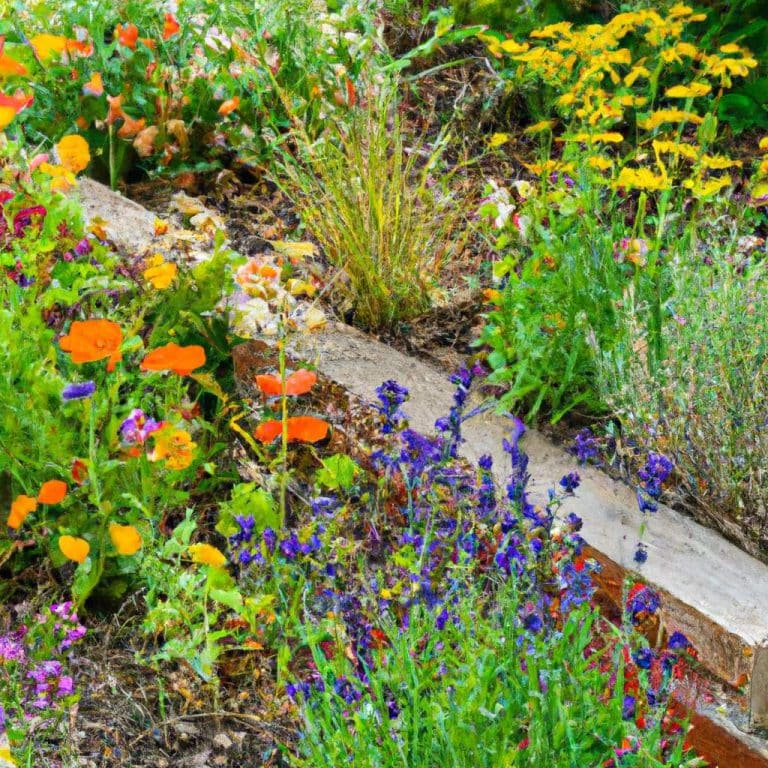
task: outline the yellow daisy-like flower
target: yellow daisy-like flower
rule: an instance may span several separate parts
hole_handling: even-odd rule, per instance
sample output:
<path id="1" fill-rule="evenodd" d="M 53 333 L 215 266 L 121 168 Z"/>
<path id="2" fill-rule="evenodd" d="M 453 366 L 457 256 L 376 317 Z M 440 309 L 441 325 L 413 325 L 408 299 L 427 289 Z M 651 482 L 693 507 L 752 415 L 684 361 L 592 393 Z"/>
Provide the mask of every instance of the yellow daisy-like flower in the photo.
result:
<path id="1" fill-rule="evenodd" d="M 553 126 L 553 121 L 549 120 L 543 120 L 545 121 L 540 121 L 530 126 L 524 130 L 524 134 L 530 135 L 539 133 L 551 130 Z"/>
<path id="2" fill-rule="evenodd" d="M 612 160 L 602 156 L 596 155 L 588 158 L 588 165 L 599 170 L 607 170 L 611 168 L 614 164 Z"/>
<path id="3" fill-rule="evenodd" d="M 665 96 L 669 98 L 694 98 L 707 95 L 712 89 L 710 84 L 701 82 L 696 82 L 688 85 L 678 85 L 668 88 L 665 92 Z"/>
<path id="4" fill-rule="evenodd" d="M 742 167 L 743 163 L 740 161 L 723 156 L 711 156 L 706 154 L 702 156 L 701 161 L 702 166 L 708 169 L 717 170 L 732 168 L 737 167 Z"/>
<path id="5" fill-rule="evenodd" d="M 732 183 L 732 178 L 728 175 L 720 177 L 706 180 L 706 181 L 688 179 L 683 184 L 686 188 L 690 189 L 694 197 L 701 198 L 705 198 L 713 196 Z"/>
<path id="6" fill-rule="evenodd" d="M 571 137 L 565 137 L 564 140 L 569 141 L 592 144 L 597 143 L 621 143 L 624 139 L 623 134 L 616 132 L 607 132 L 591 134 L 581 132 Z"/>
<path id="7" fill-rule="evenodd" d="M 154 450 L 148 454 L 148 460 L 154 462 L 165 460 L 167 469 L 178 470 L 187 468 L 192 462 L 197 445 L 192 441 L 191 436 L 187 431 L 166 426 L 153 434 L 155 445 Z"/>
<path id="8" fill-rule="evenodd" d="M 178 268 L 176 264 L 172 262 L 166 262 L 161 254 L 157 254 L 144 261 L 147 266 L 143 273 L 144 278 L 153 285 L 153 287 L 159 290 L 167 289 L 170 286 L 177 274 Z"/>
<path id="9" fill-rule="evenodd" d="M 136 553 L 142 546 L 142 539 L 137 529 L 131 525 L 122 525 L 112 522 L 109 526 L 109 533 L 111 541 L 120 555 L 130 556 Z"/>
<path id="10" fill-rule="evenodd" d="M 637 189 L 651 191 L 662 191 L 670 188 L 669 178 L 665 173 L 655 174 L 648 168 L 633 169 L 625 167 L 621 171 L 618 178 L 613 186 L 629 189 Z"/>
<path id="11" fill-rule="evenodd" d="M 698 156 L 697 147 L 692 145 L 679 142 L 660 140 L 654 140 L 652 144 L 655 154 L 667 154 L 680 155 L 692 160 L 696 160 Z"/>
<path id="12" fill-rule="evenodd" d="M 768 151 L 768 136 L 762 138 L 759 142 L 758 147 L 761 151 Z"/>
<path id="13" fill-rule="evenodd" d="M 508 39 L 498 44 L 498 48 L 508 54 L 517 54 L 522 53 L 528 50 L 530 46 L 526 43 L 519 44 L 513 39 Z"/>
<path id="14" fill-rule="evenodd" d="M 690 122 L 694 124 L 700 124 L 704 121 L 699 115 L 681 110 L 675 109 L 670 109 L 666 110 L 659 110 L 653 113 L 647 118 L 643 120 L 638 120 L 638 126 L 645 130 L 652 130 L 665 123 L 675 123 Z"/>
<path id="15" fill-rule="evenodd" d="M 215 567 L 223 567 L 226 563 L 226 556 L 218 549 L 211 545 L 203 543 L 199 543 L 189 546 L 188 550 L 191 556 L 193 562 L 204 565 L 209 565 Z"/>
<path id="16" fill-rule="evenodd" d="M 505 133 L 495 133 L 489 138 L 488 144 L 490 148 L 497 148 L 509 142 L 510 138 L 510 135 Z"/>

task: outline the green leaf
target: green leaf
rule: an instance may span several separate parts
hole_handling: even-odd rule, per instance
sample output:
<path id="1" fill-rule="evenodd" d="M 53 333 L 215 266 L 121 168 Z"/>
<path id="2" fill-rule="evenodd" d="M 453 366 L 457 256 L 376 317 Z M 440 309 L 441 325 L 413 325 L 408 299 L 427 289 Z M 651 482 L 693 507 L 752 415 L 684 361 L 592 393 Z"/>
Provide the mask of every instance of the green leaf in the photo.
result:
<path id="1" fill-rule="evenodd" d="M 239 611 L 243 605 L 243 599 L 241 594 L 237 589 L 231 590 L 212 589 L 209 593 L 211 599 L 228 607 L 234 611 Z"/>
<path id="2" fill-rule="evenodd" d="M 355 479 L 361 470 L 358 464 L 348 456 L 344 454 L 337 454 L 322 460 L 322 468 L 317 472 L 316 477 L 317 482 L 322 486 L 330 490 L 349 490 L 354 483 Z"/>

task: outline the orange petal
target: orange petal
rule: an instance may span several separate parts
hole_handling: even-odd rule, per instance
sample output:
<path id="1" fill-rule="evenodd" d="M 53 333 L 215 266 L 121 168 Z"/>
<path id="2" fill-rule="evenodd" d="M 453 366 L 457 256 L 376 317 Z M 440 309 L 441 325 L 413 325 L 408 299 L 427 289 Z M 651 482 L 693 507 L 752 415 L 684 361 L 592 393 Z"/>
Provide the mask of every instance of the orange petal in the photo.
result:
<path id="1" fill-rule="evenodd" d="M 206 357 L 204 348 L 198 345 L 193 345 L 182 347 L 172 342 L 164 346 L 154 349 L 146 355 L 140 366 L 142 371 L 161 371 L 170 370 L 180 375 L 186 375 L 205 364 Z"/>
<path id="2" fill-rule="evenodd" d="M 256 383 L 263 394 L 270 396 L 279 396 L 282 392 L 282 388 L 280 378 L 274 374 L 262 374 L 256 376 Z"/>
<path id="3" fill-rule="evenodd" d="M 110 523 L 109 528 L 110 539 L 120 555 L 130 556 L 136 553 L 142 546 L 142 539 L 137 529 L 131 525 L 122 525 L 114 523 Z"/>
<path id="4" fill-rule="evenodd" d="M 68 559 L 78 563 L 83 563 L 87 557 L 90 551 L 90 544 L 84 539 L 67 535 L 59 537 L 58 545 L 61 551 Z"/>
<path id="5" fill-rule="evenodd" d="M 82 459 L 74 459 L 71 469 L 71 474 L 75 483 L 82 485 L 88 477 L 88 466 Z"/>
<path id="6" fill-rule="evenodd" d="M 66 497 L 67 491 L 67 484 L 60 480 L 49 480 L 42 485 L 37 498 L 38 503 L 49 505 L 54 505 L 58 504 Z"/>
<path id="7" fill-rule="evenodd" d="M 100 97 L 104 92 L 104 88 L 102 76 L 100 72 L 93 72 L 88 82 L 84 84 L 82 90 L 84 95 L 88 95 L 96 97 Z"/>
<path id="8" fill-rule="evenodd" d="M 37 503 L 34 498 L 24 495 L 19 495 L 14 501 L 11 506 L 11 511 L 8 517 L 7 523 L 8 527 L 16 530 L 22 525 L 28 514 L 36 509 Z"/>
<path id="9" fill-rule="evenodd" d="M 180 25 L 174 14 L 169 12 L 165 14 L 164 23 L 164 27 L 162 36 L 163 40 L 167 40 L 171 37 L 178 33 L 180 29 Z"/>
<path id="10" fill-rule="evenodd" d="M 295 441 L 315 443 L 327 437 L 330 425 L 324 420 L 310 416 L 300 416 L 288 418 L 288 437 L 289 441 Z"/>
<path id="11" fill-rule="evenodd" d="M 218 114 L 222 116 L 228 115 L 238 109 L 240 104 L 240 100 L 239 96 L 235 96 L 232 98 L 224 101 L 220 106 L 218 110 Z"/>
<path id="12" fill-rule="evenodd" d="M 301 369 L 288 376 L 286 382 L 286 394 L 296 396 L 304 394 L 310 391 L 317 381 L 317 373 L 306 369 Z"/>
<path id="13" fill-rule="evenodd" d="M 263 443 L 268 443 L 273 441 L 282 431 L 282 423 L 278 420 L 269 420 L 258 425 L 254 433 L 256 438 Z"/>

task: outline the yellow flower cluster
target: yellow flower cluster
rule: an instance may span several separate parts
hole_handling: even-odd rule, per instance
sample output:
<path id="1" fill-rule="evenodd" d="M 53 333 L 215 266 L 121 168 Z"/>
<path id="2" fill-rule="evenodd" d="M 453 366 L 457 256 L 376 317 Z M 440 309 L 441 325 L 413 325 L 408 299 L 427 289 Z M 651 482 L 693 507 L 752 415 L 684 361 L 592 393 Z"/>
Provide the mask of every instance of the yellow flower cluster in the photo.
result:
<path id="1" fill-rule="evenodd" d="M 707 154 L 707 147 L 715 137 L 717 122 L 708 112 L 709 102 L 698 101 L 716 89 L 728 88 L 734 77 L 745 77 L 758 63 L 749 51 L 735 44 L 722 45 L 715 53 L 704 52 L 685 39 L 688 25 L 705 20 L 706 16 L 679 2 L 663 16 L 651 8 L 618 14 L 606 23 L 575 26 L 569 22 L 553 24 L 532 32 L 527 41 L 502 40 L 491 34 L 481 36 L 493 56 L 518 63 L 517 76 L 522 80 L 543 81 L 558 94 L 553 104 L 564 130 L 555 140 L 565 144 L 561 159 L 529 167 L 547 173 L 553 165 L 593 168 L 601 179 L 617 188 L 662 191 L 680 185 L 696 198 L 709 197 L 731 184 L 731 176 L 717 173 L 741 165 L 725 156 Z M 553 132 L 554 122 L 548 119 L 528 128 L 527 133 Z M 687 73 L 685 81 L 677 82 L 681 69 Z M 624 44 L 631 35 L 632 47 Z"/>

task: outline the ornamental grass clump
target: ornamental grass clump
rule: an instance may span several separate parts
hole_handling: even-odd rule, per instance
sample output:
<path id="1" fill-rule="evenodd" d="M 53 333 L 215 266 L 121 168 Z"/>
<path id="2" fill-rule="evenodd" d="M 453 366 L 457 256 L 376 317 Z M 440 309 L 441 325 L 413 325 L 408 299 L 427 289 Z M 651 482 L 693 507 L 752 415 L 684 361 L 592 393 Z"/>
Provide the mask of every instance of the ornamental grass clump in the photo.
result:
<path id="1" fill-rule="evenodd" d="M 334 133 L 328 132 L 318 141 L 312 142 L 305 136 L 299 136 L 298 159 L 284 158 L 284 183 L 308 232 L 319 242 L 329 262 L 343 273 L 333 288 L 351 310 L 356 324 L 369 329 L 391 328 L 399 322 L 414 318 L 428 309 L 442 265 L 454 253 L 461 212 L 455 200 L 442 187 L 448 175 L 440 165 L 444 145 L 442 138 L 430 145 L 424 140 L 410 140 L 400 119 L 394 84 L 387 84 L 352 114 L 348 129 L 340 125 Z"/>

